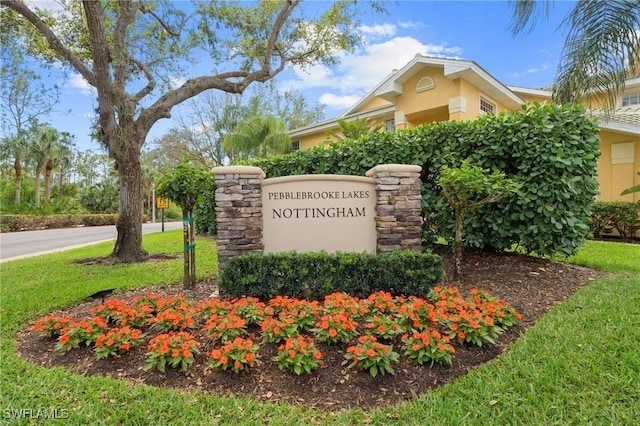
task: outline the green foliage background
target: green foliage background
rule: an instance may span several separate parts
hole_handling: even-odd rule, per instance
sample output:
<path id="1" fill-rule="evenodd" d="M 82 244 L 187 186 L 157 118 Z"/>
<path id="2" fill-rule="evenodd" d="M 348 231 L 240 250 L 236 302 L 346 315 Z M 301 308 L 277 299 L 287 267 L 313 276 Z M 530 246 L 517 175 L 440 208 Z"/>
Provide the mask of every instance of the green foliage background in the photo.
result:
<path id="1" fill-rule="evenodd" d="M 588 220 L 597 190 L 596 170 L 599 146 L 595 121 L 586 116 L 582 106 L 546 104 L 522 106 L 521 111 L 485 116 L 469 122 L 450 121 L 433 123 L 406 130 L 378 133 L 356 140 L 348 140 L 280 156 L 253 160 L 249 164 L 263 168 L 268 177 L 318 173 L 364 175 L 368 169 L 379 164 L 413 164 L 422 166 L 422 185 L 424 225 L 423 233 L 427 242 L 434 242 L 437 235 L 453 242 L 454 230 L 454 215 L 437 184 L 441 166 L 457 167 L 468 157 L 473 165 L 502 172 L 515 183 L 518 191 L 495 204 L 479 208 L 465 219 L 465 245 L 481 248 L 506 249 L 515 245 L 542 255 L 573 254 L 589 234 Z"/>

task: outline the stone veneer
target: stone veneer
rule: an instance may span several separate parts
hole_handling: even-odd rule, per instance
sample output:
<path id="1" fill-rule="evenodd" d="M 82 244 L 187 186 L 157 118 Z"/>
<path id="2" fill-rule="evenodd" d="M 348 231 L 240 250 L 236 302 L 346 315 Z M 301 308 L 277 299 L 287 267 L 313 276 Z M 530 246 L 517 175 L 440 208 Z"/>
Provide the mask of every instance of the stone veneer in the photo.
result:
<path id="1" fill-rule="evenodd" d="M 263 251 L 262 190 L 262 181 L 266 176 L 261 168 L 249 166 L 223 166 L 214 168 L 216 191 L 215 195 L 217 222 L 217 239 L 220 271 L 230 257 L 247 253 Z M 377 196 L 376 211 L 377 252 L 397 250 L 421 251 L 421 211 L 420 166 L 410 165 L 387 164 L 374 167 L 367 172 L 366 176 L 375 179 Z"/>
<path id="2" fill-rule="evenodd" d="M 397 250 L 411 250 L 418 251 L 422 249 L 421 235 L 422 231 L 420 166 L 414 165 L 386 164 L 377 166 L 367 171 L 366 176 L 374 178 L 376 182 L 377 202 L 376 212 L 377 252 Z"/>
<path id="3" fill-rule="evenodd" d="M 263 170 L 257 167 L 247 166 L 223 166 L 213 168 L 216 189 L 215 196 L 215 206 L 217 225 L 217 244 L 219 271 L 222 269 L 228 258 L 235 256 L 252 252 L 263 252 L 262 195 L 262 181 L 266 176 Z"/>

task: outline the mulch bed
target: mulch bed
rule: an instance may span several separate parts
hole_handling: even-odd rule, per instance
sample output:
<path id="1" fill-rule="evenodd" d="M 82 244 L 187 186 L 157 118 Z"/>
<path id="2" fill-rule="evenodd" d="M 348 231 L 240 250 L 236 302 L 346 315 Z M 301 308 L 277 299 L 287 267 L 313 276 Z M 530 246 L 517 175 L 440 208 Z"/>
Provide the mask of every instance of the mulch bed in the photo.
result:
<path id="1" fill-rule="evenodd" d="M 456 284 L 445 278 L 444 285 L 457 285 L 465 297 L 473 287 L 491 291 L 498 298 L 504 299 L 523 316 L 521 323 L 499 336 L 497 344 L 477 347 L 455 345 L 456 351 L 451 366 L 415 367 L 403 355 L 394 367 L 396 374 L 373 377 L 367 373 L 348 369 L 343 358 L 347 345 L 317 346 L 325 355 L 325 368 L 299 376 L 279 369 L 276 362 L 271 360 L 276 354 L 277 344 L 262 344 L 259 354 L 262 363 L 250 371 L 238 375 L 231 372 L 217 372 L 208 368 L 204 353 L 210 349 L 202 331 L 193 331 L 198 341 L 202 342 L 201 353 L 186 374 L 168 368 L 165 374 L 155 370 L 143 371 L 146 350 L 145 345 L 140 345 L 121 358 L 97 360 L 92 349 L 83 346 L 67 353 L 53 351 L 55 340 L 40 337 L 26 328 L 18 337 L 18 354 L 41 367 L 65 366 L 80 374 L 109 376 L 141 384 L 199 390 L 222 396 L 248 395 L 262 401 L 284 401 L 305 406 L 334 410 L 350 407 L 371 408 L 407 400 L 460 376 L 501 354 L 507 347 L 554 305 L 558 305 L 584 285 L 598 277 L 598 272 L 587 268 L 520 255 L 477 251 L 467 251 L 462 266 L 462 280 Z M 166 294 L 183 293 L 196 304 L 217 295 L 215 281 L 199 282 L 195 291 L 184 291 L 181 286 L 167 286 L 109 295 L 126 301 L 136 296 L 152 292 Z M 102 300 L 90 300 L 63 311 L 76 319 L 89 318 L 88 309 L 99 304 Z M 452 261 L 448 255 L 443 255 L 447 276 L 451 276 Z"/>

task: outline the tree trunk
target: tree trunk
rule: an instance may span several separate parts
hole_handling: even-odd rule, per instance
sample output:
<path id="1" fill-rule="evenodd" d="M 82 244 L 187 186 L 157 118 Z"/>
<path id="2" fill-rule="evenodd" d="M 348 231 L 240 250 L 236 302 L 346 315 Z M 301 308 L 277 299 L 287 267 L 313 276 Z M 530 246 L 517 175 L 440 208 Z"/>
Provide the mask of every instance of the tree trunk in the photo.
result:
<path id="1" fill-rule="evenodd" d="M 196 281 L 195 268 L 195 232 L 193 210 L 187 211 L 183 209 L 183 231 L 184 253 L 184 275 L 183 284 L 185 289 L 194 289 Z"/>
<path id="2" fill-rule="evenodd" d="M 22 168 L 20 160 L 17 157 L 14 162 L 14 168 L 16 175 L 15 189 L 15 193 L 14 202 L 16 206 L 20 205 L 21 201 L 21 195 L 22 173 Z"/>
<path id="3" fill-rule="evenodd" d="M 149 254 L 143 249 L 142 238 L 143 200 L 142 181 L 142 171 L 140 161 L 140 150 L 133 145 L 141 146 L 141 144 L 131 143 L 120 143 L 118 151 L 115 156 L 119 182 L 119 212 L 116 226 L 117 232 L 117 237 L 112 256 L 124 263 L 134 263 L 143 261 Z M 130 137 L 134 137 L 134 132 L 123 132 Z"/>
<path id="4" fill-rule="evenodd" d="M 35 176 L 35 208 L 39 208 L 40 206 L 40 185 L 41 171 L 41 167 L 39 164 L 37 167 L 36 165 Z"/>
<path id="5" fill-rule="evenodd" d="M 45 169 L 45 178 L 44 182 L 45 188 L 45 201 L 49 201 L 51 197 L 51 179 L 52 173 L 54 166 L 54 161 L 51 159 L 49 159 L 46 164 Z"/>

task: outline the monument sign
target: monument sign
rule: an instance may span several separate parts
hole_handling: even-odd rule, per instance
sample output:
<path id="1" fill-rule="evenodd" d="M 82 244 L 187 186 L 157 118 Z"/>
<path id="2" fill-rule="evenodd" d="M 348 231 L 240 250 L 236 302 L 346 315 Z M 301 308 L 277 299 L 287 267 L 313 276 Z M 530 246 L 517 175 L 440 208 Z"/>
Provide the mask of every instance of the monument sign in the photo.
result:
<path id="1" fill-rule="evenodd" d="M 319 174 L 290 176 L 266 179 L 262 182 L 263 234 L 265 253 L 295 250 L 300 252 L 325 250 L 329 252 L 340 251 L 350 251 L 375 253 L 377 239 L 375 217 L 376 202 L 375 179 L 356 176 Z"/>

